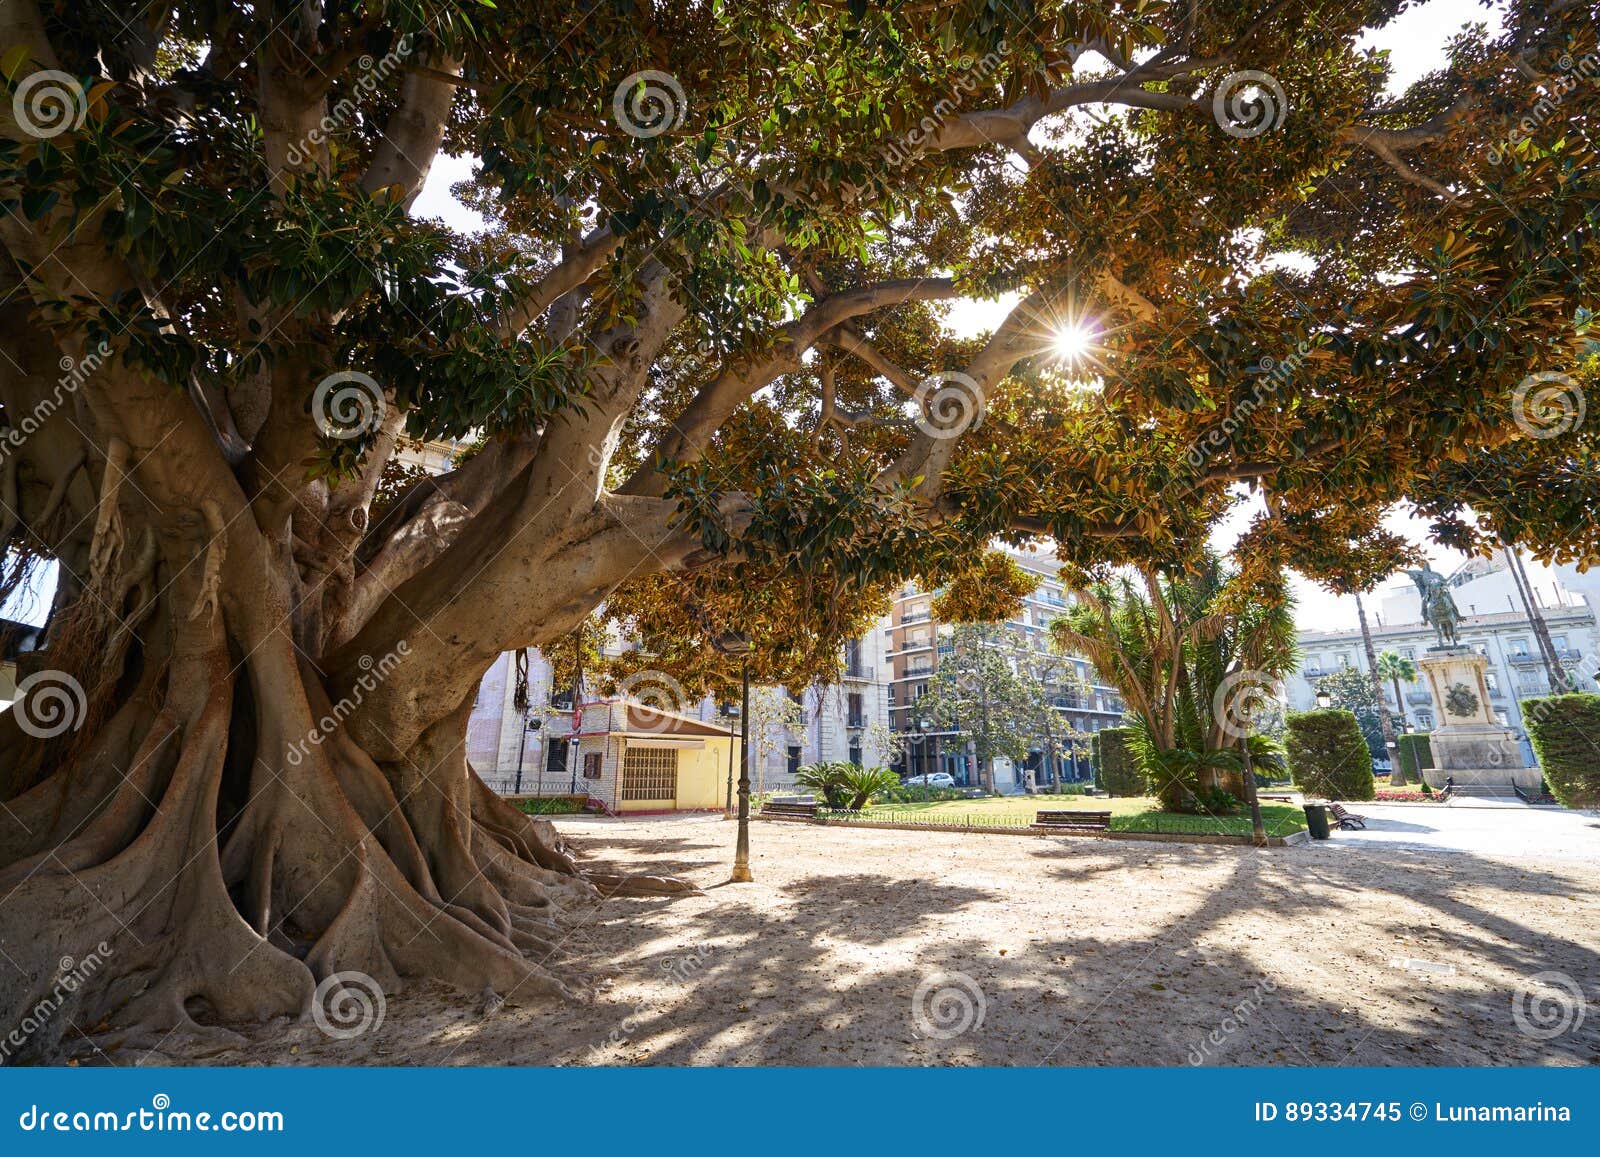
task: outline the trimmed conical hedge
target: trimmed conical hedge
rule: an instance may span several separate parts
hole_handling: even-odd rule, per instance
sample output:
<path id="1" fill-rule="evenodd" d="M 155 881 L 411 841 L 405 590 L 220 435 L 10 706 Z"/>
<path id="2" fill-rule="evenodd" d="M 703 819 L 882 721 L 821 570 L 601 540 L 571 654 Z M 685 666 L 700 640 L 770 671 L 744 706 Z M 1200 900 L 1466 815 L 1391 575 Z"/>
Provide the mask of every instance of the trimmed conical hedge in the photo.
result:
<path id="1" fill-rule="evenodd" d="M 1521 700 L 1523 720 L 1549 790 L 1562 805 L 1572 808 L 1594 808 L 1600 804 L 1600 694 L 1569 694 Z"/>
<path id="2" fill-rule="evenodd" d="M 1289 771 L 1295 785 L 1308 795 L 1333 800 L 1371 800 L 1375 794 L 1372 757 L 1355 715 L 1351 711 L 1334 709 L 1291 714 L 1287 718 L 1286 748 Z"/>

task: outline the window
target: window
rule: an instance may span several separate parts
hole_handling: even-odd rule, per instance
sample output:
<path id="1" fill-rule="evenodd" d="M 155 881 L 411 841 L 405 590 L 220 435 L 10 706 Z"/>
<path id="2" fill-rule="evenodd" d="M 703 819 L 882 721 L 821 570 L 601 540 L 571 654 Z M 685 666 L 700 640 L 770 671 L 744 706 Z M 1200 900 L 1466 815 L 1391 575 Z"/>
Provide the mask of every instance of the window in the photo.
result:
<path id="1" fill-rule="evenodd" d="M 1400 654 L 1404 659 L 1413 660 L 1415 657 L 1415 652 L 1414 648 L 1408 647 L 1400 648 Z"/>
<path id="2" fill-rule="evenodd" d="M 621 800 L 675 800 L 678 771 L 678 750 L 673 748 L 637 747 L 630 745 L 625 749 L 622 771 Z"/>
<path id="3" fill-rule="evenodd" d="M 862 747 L 859 740 L 852 740 L 849 746 L 848 755 L 849 762 L 858 766 L 861 766 L 863 762 L 862 755 Z"/>
<path id="4" fill-rule="evenodd" d="M 801 765 L 802 748 L 797 745 L 788 745 L 787 750 L 787 771 L 791 776 L 799 772 Z"/>
<path id="5" fill-rule="evenodd" d="M 852 692 L 847 695 L 847 726 L 858 728 L 864 726 L 863 697 L 861 693 Z"/>
<path id="6" fill-rule="evenodd" d="M 1512 655 L 1518 657 L 1527 657 L 1529 654 L 1529 646 L 1527 638 L 1518 638 L 1510 640 L 1510 647 Z"/>
<path id="7" fill-rule="evenodd" d="M 602 755 L 596 751 L 583 755 L 583 775 L 585 779 L 597 780 L 601 778 L 602 772 Z"/>

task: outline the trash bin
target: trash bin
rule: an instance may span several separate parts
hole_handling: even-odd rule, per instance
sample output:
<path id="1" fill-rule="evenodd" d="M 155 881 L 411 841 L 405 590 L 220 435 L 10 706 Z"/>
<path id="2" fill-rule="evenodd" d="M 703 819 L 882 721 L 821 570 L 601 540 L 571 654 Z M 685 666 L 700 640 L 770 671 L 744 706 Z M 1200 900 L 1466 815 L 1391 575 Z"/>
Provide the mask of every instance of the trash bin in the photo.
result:
<path id="1" fill-rule="evenodd" d="M 1327 806 L 1320 804 L 1306 803 L 1303 807 L 1310 835 L 1314 839 L 1328 839 L 1330 835 L 1330 827 Z"/>

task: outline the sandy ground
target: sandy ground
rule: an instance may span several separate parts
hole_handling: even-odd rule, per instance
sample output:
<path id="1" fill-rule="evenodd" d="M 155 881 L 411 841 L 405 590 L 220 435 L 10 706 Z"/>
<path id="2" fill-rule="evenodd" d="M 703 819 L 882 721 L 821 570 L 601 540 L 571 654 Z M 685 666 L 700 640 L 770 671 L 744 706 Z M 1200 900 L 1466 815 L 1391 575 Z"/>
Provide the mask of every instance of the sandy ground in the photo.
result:
<path id="1" fill-rule="evenodd" d="M 602 863 L 629 870 L 685 874 L 708 889 L 702 898 L 606 901 L 584 914 L 552 968 L 597 995 L 590 1004 L 511 1003 L 495 1012 L 442 987 L 414 987 L 389 999 L 381 1026 L 352 1040 L 331 1041 L 309 1027 L 207 1059 L 218 1064 L 852 1064 L 856 1065 L 1081 1064 L 1600 1064 L 1600 819 L 1562 814 L 1550 828 L 1558 854 L 1538 855 L 1538 840 L 1487 855 L 1372 839 L 1273 849 L 823 828 L 762 822 L 753 828 L 755 885 L 725 885 L 735 827 L 716 818 L 678 817 L 634 821 L 570 820 L 560 824 Z M 112 1055 L 113 1064 L 199 1058 Z M 1526 812 L 1517 824 L 1546 822 Z"/>

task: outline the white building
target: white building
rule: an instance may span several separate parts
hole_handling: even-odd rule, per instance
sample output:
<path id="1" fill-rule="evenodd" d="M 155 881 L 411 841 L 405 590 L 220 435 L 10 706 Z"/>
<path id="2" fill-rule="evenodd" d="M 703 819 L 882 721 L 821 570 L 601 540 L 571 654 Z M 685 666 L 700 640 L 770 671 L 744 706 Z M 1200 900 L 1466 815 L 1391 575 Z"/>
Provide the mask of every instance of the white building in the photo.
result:
<path id="1" fill-rule="evenodd" d="M 1531 624 L 1503 557 L 1472 560 L 1450 576 L 1451 593 L 1460 611 L 1459 641 L 1489 658 L 1488 680 L 1492 706 L 1501 723 L 1525 737 L 1519 700 L 1551 693 L 1550 683 Z M 1596 613 L 1588 600 L 1573 591 L 1566 568 L 1549 569 L 1525 563 L 1538 609 L 1564 668 L 1582 691 L 1596 691 L 1597 649 Z M 1315 706 L 1316 685 L 1322 676 L 1345 667 L 1369 670 L 1360 629 L 1356 627 L 1335 631 L 1300 631 L 1301 671 L 1286 684 L 1291 710 L 1306 710 Z M 1433 629 L 1421 622 L 1418 592 L 1407 578 L 1381 593 L 1368 621 L 1377 655 L 1390 650 L 1415 661 L 1438 642 Z M 1391 682 L 1384 681 L 1385 700 L 1396 721 L 1411 730 L 1430 731 L 1439 723 L 1424 681 L 1401 685 L 1403 703 L 1396 704 Z"/>
<path id="2" fill-rule="evenodd" d="M 792 787 L 799 767 L 822 760 L 847 761 L 870 767 L 889 765 L 887 689 L 877 676 L 885 670 L 880 631 L 844 646 L 842 681 L 832 686 L 812 685 L 796 699 L 781 687 L 755 686 L 751 688 L 751 778 L 753 791 L 783 791 Z M 582 782 L 569 758 L 572 695 L 570 687 L 552 687 L 550 664 L 533 648 L 528 661 L 528 714 L 525 719 L 515 708 L 515 652 L 502 654 L 481 681 L 468 725 L 467 756 L 475 769 L 496 791 L 547 794 L 581 790 Z M 740 705 L 735 697 L 722 703 L 709 696 L 698 703 L 674 703 L 674 709 L 695 719 L 738 730 Z M 591 698 L 585 694 L 583 709 L 587 712 Z"/>

